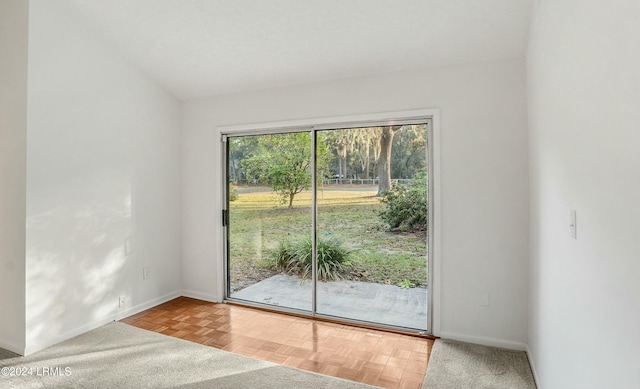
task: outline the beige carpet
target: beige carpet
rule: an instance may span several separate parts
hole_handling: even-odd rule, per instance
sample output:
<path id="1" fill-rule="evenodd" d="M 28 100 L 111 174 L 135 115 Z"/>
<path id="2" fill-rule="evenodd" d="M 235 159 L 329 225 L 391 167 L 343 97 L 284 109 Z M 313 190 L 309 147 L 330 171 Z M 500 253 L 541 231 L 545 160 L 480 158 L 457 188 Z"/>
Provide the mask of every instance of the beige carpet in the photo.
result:
<path id="1" fill-rule="evenodd" d="M 433 346 L 424 383 L 422 389 L 536 389 L 535 384 L 526 353 L 521 351 L 508 350 L 448 340 L 437 339 Z"/>
<path id="2" fill-rule="evenodd" d="M 311 388 L 366 389 L 372 386 L 278 365 L 144 330 L 118 322 L 114 322 L 26 357 L 11 357 L 0 360 L 0 388 L 110 388 L 165 388 L 188 389 L 211 388 Z"/>

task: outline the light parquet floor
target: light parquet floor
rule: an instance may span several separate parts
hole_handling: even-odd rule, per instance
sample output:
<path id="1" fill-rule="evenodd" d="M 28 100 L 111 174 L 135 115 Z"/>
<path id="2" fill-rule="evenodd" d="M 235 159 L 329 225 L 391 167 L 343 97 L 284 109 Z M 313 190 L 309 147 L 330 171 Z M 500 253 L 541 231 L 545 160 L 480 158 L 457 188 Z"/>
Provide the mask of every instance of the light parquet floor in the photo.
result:
<path id="1" fill-rule="evenodd" d="M 320 321 L 229 304 L 217 304 L 184 297 L 180 297 L 122 320 L 122 322 L 145 329 L 267 361 L 391 389 L 400 388 L 421 388 L 434 340 Z"/>

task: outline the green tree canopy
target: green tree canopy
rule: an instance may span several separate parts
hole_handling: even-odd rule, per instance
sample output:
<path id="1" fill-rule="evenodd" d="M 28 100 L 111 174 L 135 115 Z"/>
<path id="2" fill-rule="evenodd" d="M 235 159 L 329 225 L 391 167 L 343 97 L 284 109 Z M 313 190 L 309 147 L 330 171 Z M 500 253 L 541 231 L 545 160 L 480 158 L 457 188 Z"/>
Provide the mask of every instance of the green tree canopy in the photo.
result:
<path id="1" fill-rule="evenodd" d="M 307 132 L 267 135 L 257 137 L 257 146 L 250 157 L 243 159 L 241 163 L 248 176 L 256 179 L 261 183 L 269 186 L 280 196 L 282 205 L 288 203 L 289 208 L 293 208 L 293 200 L 296 194 L 311 187 L 311 134 Z M 318 171 L 326 169 L 327 161 L 327 149 L 324 142 L 317 142 L 317 161 Z M 319 182 L 323 178 L 318 177 Z"/>

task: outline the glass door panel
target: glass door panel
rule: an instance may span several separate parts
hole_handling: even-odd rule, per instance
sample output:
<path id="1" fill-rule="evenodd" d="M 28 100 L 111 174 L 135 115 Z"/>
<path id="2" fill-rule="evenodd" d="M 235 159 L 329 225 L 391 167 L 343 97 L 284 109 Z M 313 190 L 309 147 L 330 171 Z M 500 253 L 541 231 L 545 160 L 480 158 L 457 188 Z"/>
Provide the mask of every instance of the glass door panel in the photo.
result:
<path id="1" fill-rule="evenodd" d="M 422 330 L 427 329 L 427 191 L 426 124 L 416 125 L 339 129 L 317 132 L 319 174 L 323 179 L 317 187 L 317 314 L 384 325 Z M 322 156 L 321 145 L 324 145 L 326 157 Z"/>
<path id="2" fill-rule="evenodd" d="M 300 255 L 304 254 L 305 244 L 311 245 L 312 217 L 311 167 L 312 151 L 310 132 L 227 137 L 228 212 L 227 241 L 227 294 L 229 298 L 292 309 L 312 311 L 311 256 L 307 257 L 309 264 L 293 261 L 294 250 L 298 250 Z"/>

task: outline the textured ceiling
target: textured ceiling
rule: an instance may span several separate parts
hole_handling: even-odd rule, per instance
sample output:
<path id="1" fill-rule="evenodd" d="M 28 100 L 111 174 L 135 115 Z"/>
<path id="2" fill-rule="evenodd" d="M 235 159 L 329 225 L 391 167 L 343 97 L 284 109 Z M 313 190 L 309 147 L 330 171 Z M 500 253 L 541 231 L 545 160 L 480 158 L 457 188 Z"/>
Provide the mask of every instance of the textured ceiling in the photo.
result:
<path id="1" fill-rule="evenodd" d="M 451 64 L 519 57 L 524 55 L 533 0 L 171 0 L 56 0 L 69 13 L 74 14 L 99 36 L 166 89 L 182 99 L 309 83 L 374 74 L 441 66 Z"/>

